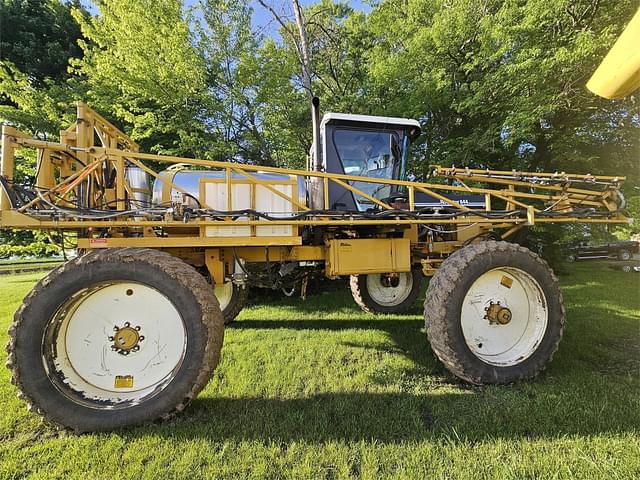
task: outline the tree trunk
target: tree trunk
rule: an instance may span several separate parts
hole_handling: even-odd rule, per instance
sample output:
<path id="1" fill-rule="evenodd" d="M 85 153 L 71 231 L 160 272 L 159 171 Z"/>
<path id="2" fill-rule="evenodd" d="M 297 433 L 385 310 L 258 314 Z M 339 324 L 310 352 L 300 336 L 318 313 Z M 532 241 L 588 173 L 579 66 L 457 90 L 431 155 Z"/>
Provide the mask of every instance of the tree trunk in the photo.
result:
<path id="1" fill-rule="evenodd" d="M 303 87 L 304 87 L 310 100 L 313 100 L 313 94 L 311 80 L 311 62 L 305 25 L 302 9 L 298 0 L 292 0 L 292 4 L 298 29 L 300 39 L 299 44 L 300 59 L 302 70 Z"/>

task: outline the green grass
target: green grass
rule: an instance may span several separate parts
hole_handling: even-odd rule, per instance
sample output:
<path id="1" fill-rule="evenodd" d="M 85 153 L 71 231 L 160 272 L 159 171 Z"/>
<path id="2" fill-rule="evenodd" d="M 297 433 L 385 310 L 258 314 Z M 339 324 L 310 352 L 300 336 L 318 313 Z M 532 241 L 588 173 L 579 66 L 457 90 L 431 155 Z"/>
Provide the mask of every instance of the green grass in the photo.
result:
<path id="1" fill-rule="evenodd" d="M 28 264 L 51 264 L 60 263 L 64 260 L 58 257 L 39 257 L 35 258 L 30 258 L 8 259 L 0 259 L 0 265 Z"/>
<path id="2" fill-rule="evenodd" d="M 25 272 L 48 271 L 63 263 L 62 261 L 57 260 L 53 261 L 48 261 L 6 262 L 8 263 L 0 262 L 0 275 Z"/>
<path id="3" fill-rule="evenodd" d="M 205 390 L 187 411 L 169 423 L 106 434 L 71 435 L 57 432 L 26 411 L 9 382 L 8 370 L 0 371 L 0 478 L 253 478 L 537 478 L 640 478 L 640 275 L 614 271 L 591 263 L 572 266 L 572 273 L 561 277 L 568 313 L 566 335 L 552 364 L 539 379 L 511 386 L 476 388 L 461 384 L 438 363 L 427 344 L 418 305 L 415 315 L 373 317 L 358 311 L 345 288 L 302 300 L 285 299 L 247 308 L 233 328 L 227 328 L 222 362 Z M 21 299 L 43 273 L 0 277 L 0 327 L 4 333 Z"/>

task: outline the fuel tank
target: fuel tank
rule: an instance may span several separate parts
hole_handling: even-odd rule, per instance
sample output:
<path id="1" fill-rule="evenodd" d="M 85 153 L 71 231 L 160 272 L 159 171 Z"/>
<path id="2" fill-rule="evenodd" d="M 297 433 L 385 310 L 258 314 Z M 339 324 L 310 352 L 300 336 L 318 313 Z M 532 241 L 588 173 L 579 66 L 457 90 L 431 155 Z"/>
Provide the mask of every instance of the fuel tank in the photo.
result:
<path id="1" fill-rule="evenodd" d="M 168 170 L 160 172 L 160 177 L 187 192 L 186 196 L 165 182 L 156 179 L 153 184 L 152 203 L 157 206 L 162 205 L 169 205 L 173 202 L 180 203 L 185 203 L 195 208 L 198 204 L 207 203 L 213 208 L 227 210 L 226 204 L 223 208 L 216 208 L 209 202 L 203 201 L 206 194 L 206 184 L 224 184 L 226 190 L 226 175 L 224 171 Z M 291 194 L 297 192 L 297 201 L 303 205 L 307 205 L 307 190 L 304 178 L 298 176 L 260 172 L 250 173 L 256 179 L 269 182 L 275 188 L 282 190 L 282 185 L 292 185 Z M 251 194 L 250 190 L 245 187 L 251 183 L 244 175 L 233 173 L 232 177 L 234 197 L 245 197 Z M 232 210 L 238 210 L 242 208 L 249 208 L 264 212 L 272 211 L 269 204 L 255 204 L 251 206 L 251 198 L 242 198 L 238 205 L 232 204 Z M 219 202 L 213 201 L 220 207 Z"/>
<path id="2" fill-rule="evenodd" d="M 125 177 L 131 190 L 129 201 L 131 208 L 144 208 L 149 207 L 151 200 L 151 188 L 150 176 L 148 173 L 136 166 L 127 166 L 125 170 Z"/>

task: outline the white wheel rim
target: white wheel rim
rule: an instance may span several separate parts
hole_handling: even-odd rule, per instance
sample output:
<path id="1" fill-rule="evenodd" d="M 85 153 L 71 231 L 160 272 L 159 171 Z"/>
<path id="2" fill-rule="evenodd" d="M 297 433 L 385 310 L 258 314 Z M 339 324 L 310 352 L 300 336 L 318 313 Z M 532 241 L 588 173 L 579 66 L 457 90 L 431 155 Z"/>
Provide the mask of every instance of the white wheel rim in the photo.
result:
<path id="1" fill-rule="evenodd" d="M 43 360 L 58 389 L 74 401 L 96 408 L 108 408 L 127 407 L 147 399 L 165 388 L 175 376 L 185 356 L 187 340 L 185 326 L 181 316 L 171 301 L 163 294 L 151 287 L 135 282 L 110 282 L 86 289 L 73 296 L 56 314 L 47 331 L 43 344 Z M 119 334 L 126 331 L 130 339 L 135 338 L 134 330 L 139 337 L 121 349 L 115 346 Z"/>
<path id="2" fill-rule="evenodd" d="M 548 310 L 546 298 L 539 284 L 532 276 L 520 269 L 509 267 L 502 267 L 485 272 L 472 284 L 464 298 L 461 315 L 461 325 L 466 343 L 474 355 L 488 364 L 499 366 L 510 366 L 518 364 L 530 357 L 537 349 L 545 334 L 548 321 Z M 510 311 L 512 319 L 505 324 L 485 318 L 488 314 L 487 308 L 498 303 Z"/>
<path id="3" fill-rule="evenodd" d="M 409 296 L 413 287 L 413 276 L 411 272 L 397 273 L 398 286 L 388 286 L 383 283 L 387 275 L 383 274 L 370 274 L 366 276 L 366 285 L 369 296 L 379 305 L 387 307 L 391 307 L 399 305 L 405 301 Z"/>
<path id="4" fill-rule="evenodd" d="M 231 282 L 225 282 L 224 284 L 215 286 L 214 291 L 215 296 L 218 300 L 221 310 L 225 310 L 230 303 L 233 295 L 234 284 Z"/>

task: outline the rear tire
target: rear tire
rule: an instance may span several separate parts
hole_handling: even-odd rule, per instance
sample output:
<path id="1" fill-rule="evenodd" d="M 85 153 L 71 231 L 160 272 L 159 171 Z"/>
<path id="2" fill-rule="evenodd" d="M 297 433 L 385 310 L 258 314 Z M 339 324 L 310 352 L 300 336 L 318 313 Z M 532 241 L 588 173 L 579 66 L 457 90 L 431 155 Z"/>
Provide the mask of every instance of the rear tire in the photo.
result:
<path id="1" fill-rule="evenodd" d="M 236 318 L 248 302 L 248 289 L 244 285 L 240 285 L 230 282 L 226 282 L 222 285 L 214 287 L 214 293 L 219 302 L 222 312 L 224 320 L 224 324 L 228 325 L 235 321 Z"/>
<path id="2" fill-rule="evenodd" d="M 502 384 L 536 376 L 551 360 L 557 349 L 563 333 L 565 314 L 562 297 L 556 277 L 545 261 L 526 248 L 506 242 L 487 241 L 462 248 L 445 260 L 429 284 L 425 302 L 425 320 L 428 339 L 435 354 L 451 372 L 460 378 L 474 384 Z"/>
<path id="3" fill-rule="evenodd" d="M 396 313 L 404 313 L 411 310 L 414 305 L 421 288 L 422 274 L 419 269 L 408 272 L 399 273 L 390 278 L 388 274 L 352 275 L 350 279 L 350 288 L 354 299 L 363 311 L 374 314 L 383 313 L 391 314 Z"/>
<path id="4" fill-rule="evenodd" d="M 31 409 L 52 423 L 78 431 L 105 431 L 166 418 L 184 409 L 206 385 L 219 359 L 224 329 L 221 311 L 210 286 L 198 272 L 181 260 L 166 253 L 148 249 L 124 248 L 94 251 L 65 263 L 38 282 L 16 313 L 9 334 L 7 365 L 12 373 L 12 380 Z"/>

